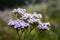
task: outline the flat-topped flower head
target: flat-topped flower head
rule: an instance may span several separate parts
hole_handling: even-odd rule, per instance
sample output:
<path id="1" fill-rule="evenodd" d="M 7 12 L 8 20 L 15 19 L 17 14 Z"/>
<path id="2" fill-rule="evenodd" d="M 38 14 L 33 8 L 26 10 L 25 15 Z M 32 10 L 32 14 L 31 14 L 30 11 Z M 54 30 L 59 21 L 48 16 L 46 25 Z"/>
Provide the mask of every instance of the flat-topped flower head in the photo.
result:
<path id="1" fill-rule="evenodd" d="M 25 23 L 25 28 L 30 26 L 30 24 L 29 23 Z"/>
<path id="2" fill-rule="evenodd" d="M 42 14 L 38 14 L 38 17 L 36 18 L 42 18 Z"/>
<path id="3" fill-rule="evenodd" d="M 24 28 L 25 26 L 25 24 L 23 23 L 21 23 L 21 28 Z"/>
<path id="4" fill-rule="evenodd" d="M 50 26 L 50 23 L 48 22 L 42 24 L 45 24 L 46 26 Z"/>
<path id="5" fill-rule="evenodd" d="M 37 24 L 42 24 L 42 21 L 39 19 L 35 19 L 35 22 L 39 23 Z"/>
<path id="6" fill-rule="evenodd" d="M 36 11 L 35 13 L 34 11 L 33 16 L 36 17 L 37 15 Z"/>
<path id="7" fill-rule="evenodd" d="M 29 14 L 29 18 L 31 19 L 35 18 L 33 16 L 33 14 Z"/>
<path id="8" fill-rule="evenodd" d="M 8 23 L 9 26 L 11 26 L 15 25 L 15 20 L 10 19 Z"/>
<path id="9" fill-rule="evenodd" d="M 26 9 L 25 9 L 17 8 L 19 9 L 14 9 L 12 12 L 16 14 L 22 15 L 26 13 Z"/>
<path id="10" fill-rule="evenodd" d="M 27 14 L 23 14 L 22 17 L 23 20 L 27 20 L 29 17 Z"/>
<path id="11" fill-rule="evenodd" d="M 42 14 L 38 14 L 35 12 L 34 11 L 33 16 L 36 18 L 42 18 Z"/>
<path id="12" fill-rule="evenodd" d="M 37 27 L 42 30 L 49 30 L 49 27 L 46 25 L 49 25 L 44 23 L 37 26 Z"/>
<path id="13" fill-rule="evenodd" d="M 19 20 L 17 26 L 18 24 L 18 27 L 23 28 L 25 27 L 25 22 L 22 20 L 21 19 L 19 23 Z M 19 25 L 20 25 L 21 26 L 19 26 Z"/>
<path id="14" fill-rule="evenodd" d="M 24 9 L 18 8 L 17 10 L 20 15 L 21 13 L 21 15 L 26 13 L 26 9 Z"/>
<path id="15" fill-rule="evenodd" d="M 27 20 L 29 24 L 30 22 L 32 25 L 35 21 L 35 18 L 32 18 Z"/>
<path id="16" fill-rule="evenodd" d="M 20 22 L 16 21 L 15 22 L 14 28 L 20 28 L 21 24 L 20 26 Z"/>
<path id="17" fill-rule="evenodd" d="M 18 16 L 20 19 L 17 18 L 17 20 L 14 20 L 10 19 L 8 23 L 9 26 L 13 26 L 16 30 L 18 30 L 30 27 L 30 25 L 37 26 L 38 29 L 43 30 L 49 30 L 50 23 L 49 22 L 45 23 L 44 24 L 41 20 L 42 16 L 42 14 L 37 14 L 35 11 L 32 15 L 32 13 L 28 13 L 27 14 L 26 9 L 16 8 L 18 9 L 14 9 L 12 12 L 17 14 L 19 14 L 15 16 Z"/>

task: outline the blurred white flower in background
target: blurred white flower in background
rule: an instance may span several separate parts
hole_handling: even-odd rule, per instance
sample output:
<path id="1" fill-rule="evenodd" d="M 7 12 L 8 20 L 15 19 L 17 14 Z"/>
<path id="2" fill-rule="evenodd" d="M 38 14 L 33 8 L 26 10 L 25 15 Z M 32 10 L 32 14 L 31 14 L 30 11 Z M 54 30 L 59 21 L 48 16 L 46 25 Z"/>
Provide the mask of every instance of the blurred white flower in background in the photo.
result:
<path id="1" fill-rule="evenodd" d="M 18 12 L 17 9 L 15 9 L 11 12 L 15 13 Z"/>

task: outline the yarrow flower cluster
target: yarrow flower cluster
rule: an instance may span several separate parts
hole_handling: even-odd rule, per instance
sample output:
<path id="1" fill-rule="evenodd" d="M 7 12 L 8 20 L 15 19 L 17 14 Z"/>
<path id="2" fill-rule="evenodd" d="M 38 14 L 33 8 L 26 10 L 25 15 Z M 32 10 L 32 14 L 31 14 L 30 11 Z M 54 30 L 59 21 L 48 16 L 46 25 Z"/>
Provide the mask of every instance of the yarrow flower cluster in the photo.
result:
<path id="1" fill-rule="evenodd" d="M 23 28 L 22 29 L 27 27 L 31 25 L 30 24 L 23 21 L 24 20 L 18 20 L 20 19 L 14 20 L 10 19 L 8 23 L 9 26 L 14 27 L 14 28 L 19 30 L 19 29 Z"/>
<path id="2" fill-rule="evenodd" d="M 19 9 L 14 9 L 12 12 L 21 16 L 20 18 L 22 19 L 12 20 L 11 18 L 8 23 L 8 25 L 14 27 L 14 28 L 19 30 L 22 29 L 30 27 L 30 25 L 36 23 L 34 24 L 38 24 L 37 27 L 38 29 L 45 30 L 49 30 L 49 27 L 47 27 L 51 25 L 50 24 L 49 22 L 45 23 L 44 24 L 41 20 L 42 16 L 42 14 L 37 14 L 35 11 L 33 14 L 29 13 L 26 12 L 26 9 L 25 9 L 17 8 Z"/>

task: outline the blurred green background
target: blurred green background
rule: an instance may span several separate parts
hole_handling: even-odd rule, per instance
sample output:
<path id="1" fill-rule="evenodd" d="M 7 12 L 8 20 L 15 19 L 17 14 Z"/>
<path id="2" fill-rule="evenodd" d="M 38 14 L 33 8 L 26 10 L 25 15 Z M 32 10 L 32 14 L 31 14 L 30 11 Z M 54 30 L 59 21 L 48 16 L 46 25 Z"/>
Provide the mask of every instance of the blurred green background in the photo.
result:
<path id="1" fill-rule="evenodd" d="M 10 28 L 7 24 L 9 19 L 13 17 L 12 14 L 12 12 L 11 11 L 15 8 L 19 8 L 17 7 L 22 8 L 24 8 L 28 11 L 26 12 L 31 12 L 31 13 L 35 12 L 40 13 L 44 16 L 43 17 L 42 21 L 45 22 L 50 22 L 51 26 L 49 28 L 51 29 L 49 31 L 41 32 L 40 30 L 36 30 L 34 29 L 30 32 L 32 33 L 25 37 L 27 38 L 23 40 L 60 40 L 60 3 L 59 5 L 60 1 L 60 0 L 0 0 L 0 40 L 18 40 L 18 37 L 15 31 Z"/>

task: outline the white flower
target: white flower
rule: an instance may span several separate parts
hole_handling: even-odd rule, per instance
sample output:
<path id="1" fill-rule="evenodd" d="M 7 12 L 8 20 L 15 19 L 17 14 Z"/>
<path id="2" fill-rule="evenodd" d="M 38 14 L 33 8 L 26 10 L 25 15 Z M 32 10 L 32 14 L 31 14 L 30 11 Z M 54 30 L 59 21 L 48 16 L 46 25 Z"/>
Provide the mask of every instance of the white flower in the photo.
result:
<path id="1" fill-rule="evenodd" d="M 16 21 L 20 24 L 22 20 L 18 19 Z"/>
<path id="2" fill-rule="evenodd" d="M 21 26 L 19 22 L 17 21 L 15 21 L 14 29 L 15 28 L 19 28 Z"/>
<path id="3" fill-rule="evenodd" d="M 25 22 L 23 20 L 19 20 L 18 22 L 22 29 L 23 27 L 24 29 L 25 24 L 24 26 Z"/>
<path id="4" fill-rule="evenodd" d="M 29 22 L 27 23 L 32 23 L 32 25 L 35 21 L 35 18 L 32 18 L 27 20 Z"/>
<path id="5" fill-rule="evenodd" d="M 34 11 L 33 16 L 35 16 L 36 18 L 37 15 L 36 11 L 35 13 Z"/>
<path id="6" fill-rule="evenodd" d="M 28 23 L 26 23 L 25 26 L 26 27 L 30 26 L 30 24 Z"/>
<path id="7" fill-rule="evenodd" d="M 45 30 L 43 29 L 49 30 L 48 26 L 46 26 L 48 25 L 44 23 L 37 26 L 39 29 Z"/>
<path id="8" fill-rule="evenodd" d="M 32 14 L 29 14 L 29 18 L 32 19 L 34 18 Z"/>
<path id="9" fill-rule="evenodd" d="M 22 17 L 22 19 L 26 20 L 26 18 L 27 20 L 29 16 L 27 14 L 23 14 Z"/>
<path id="10" fill-rule="evenodd" d="M 26 13 L 26 10 L 24 9 L 19 8 L 17 9 L 19 14 L 21 14 L 21 15 Z"/>
<path id="11" fill-rule="evenodd" d="M 38 25 L 37 28 L 42 29 L 42 25 Z"/>
<path id="12" fill-rule="evenodd" d="M 15 9 L 11 12 L 15 13 L 18 12 L 17 9 Z"/>
<path id="13" fill-rule="evenodd" d="M 42 18 L 42 14 L 38 14 L 38 17 L 36 18 Z"/>
<path id="14" fill-rule="evenodd" d="M 34 18 L 32 14 L 28 13 L 26 13 L 24 14 L 28 16 L 27 17 L 31 19 L 32 18 Z"/>
<path id="15" fill-rule="evenodd" d="M 34 11 L 33 16 L 36 18 L 42 18 L 42 14 L 38 14 L 35 12 Z"/>
<path id="16" fill-rule="evenodd" d="M 42 21 L 39 19 L 35 19 L 35 22 L 39 22 L 37 23 L 42 24 Z"/>
<path id="17" fill-rule="evenodd" d="M 45 24 L 46 26 L 50 26 L 50 23 L 48 22 L 42 24 Z"/>
<path id="18" fill-rule="evenodd" d="M 19 13 L 18 14 L 22 15 L 26 13 L 26 9 L 25 9 L 17 8 L 19 9 L 15 9 L 11 12 L 15 13 Z"/>
<path id="19" fill-rule="evenodd" d="M 24 28 L 29 26 L 29 24 L 27 23 L 24 24 L 23 22 L 21 25 L 21 28 Z"/>
<path id="20" fill-rule="evenodd" d="M 21 23 L 21 28 L 24 28 L 25 26 L 25 24 L 23 23 Z"/>
<path id="21" fill-rule="evenodd" d="M 29 22 L 27 23 L 32 23 L 33 24 L 35 22 L 39 23 L 37 24 L 42 24 L 41 20 L 39 19 L 32 18 L 27 20 Z"/>
<path id="22" fill-rule="evenodd" d="M 15 25 L 15 21 L 11 19 L 10 19 L 8 23 L 8 25 L 11 25 L 9 26 Z"/>
<path id="23" fill-rule="evenodd" d="M 21 21 L 20 19 L 14 20 L 10 19 L 8 23 L 9 26 L 14 26 L 14 28 L 18 29 L 27 27 L 31 26 L 29 25 L 35 23 L 39 26 L 36 26 L 40 29 L 45 30 L 43 29 L 49 30 L 49 27 L 47 27 L 51 25 L 50 24 L 49 22 L 45 23 L 41 23 L 43 22 L 40 20 L 42 18 L 42 14 L 37 14 L 35 11 L 33 14 L 29 13 L 26 13 L 26 9 L 17 8 L 19 9 L 15 9 L 11 12 L 16 13 L 18 13 L 20 15 Z M 25 20 L 28 22 L 27 24 L 25 21 Z"/>

